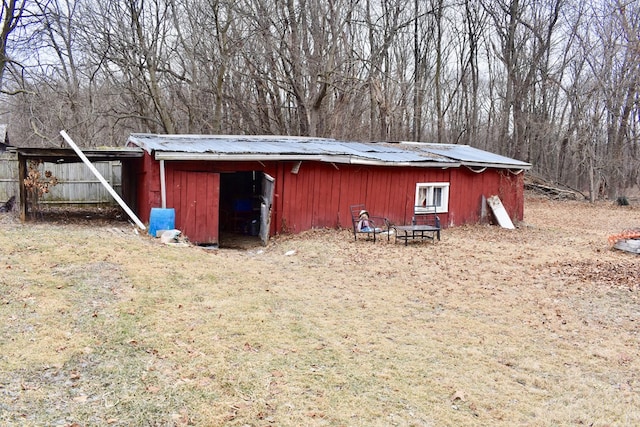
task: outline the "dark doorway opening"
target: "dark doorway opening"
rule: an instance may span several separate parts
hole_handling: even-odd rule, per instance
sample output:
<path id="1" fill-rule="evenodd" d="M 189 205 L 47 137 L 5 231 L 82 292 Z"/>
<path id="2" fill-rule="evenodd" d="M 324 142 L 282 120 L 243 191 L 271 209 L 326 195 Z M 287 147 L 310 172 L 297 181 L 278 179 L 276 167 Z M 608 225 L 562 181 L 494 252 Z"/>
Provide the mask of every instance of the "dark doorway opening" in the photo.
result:
<path id="1" fill-rule="evenodd" d="M 220 222 L 219 226 L 221 247 L 237 247 L 241 241 L 243 247 L 250 244 L 260 245 L 260 229 L 262 190 L 262 171 L 244 171 L 243 172 L 221 173 L 220 178 Z"/>

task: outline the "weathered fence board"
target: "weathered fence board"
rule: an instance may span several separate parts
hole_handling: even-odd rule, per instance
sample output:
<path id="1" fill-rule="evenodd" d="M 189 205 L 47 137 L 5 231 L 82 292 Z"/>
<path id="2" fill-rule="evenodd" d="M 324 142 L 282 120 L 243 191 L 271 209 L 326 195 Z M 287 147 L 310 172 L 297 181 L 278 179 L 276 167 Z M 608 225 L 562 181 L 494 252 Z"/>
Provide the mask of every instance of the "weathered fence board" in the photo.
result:
<path id="1" fill-rule="evenodd" d="M 92 173 L 87 166 L 82 163 L 66 163 L 58 164 L 46 162 L 38 167 L 43 175 L 47 169 L 57 178 L 58 184 L 50 188 L 50 192 L 40 197 L 40 203 L 48 205 L 112 205 L 116 204 L 113 198 Z M 0 201 L 8 200 L 9 196 L 19 196 L 18 175 L 18 164 L 16 154 L 2 153 L 0 157 Z M 96 162 L 93 164 L 119 195 L 122 187 L 121 175 L 122 167 L 120 161 Z"/>
<path id="2" fill-rule="evenodd" d="M 17 156 L 14 154 L 4 152 L 6 153 L 0 153 L 0 202 L 6 201 L 12 196 L 16 196 L 17 199 L 19 194 L 18 181 L 18 169 Z"/>

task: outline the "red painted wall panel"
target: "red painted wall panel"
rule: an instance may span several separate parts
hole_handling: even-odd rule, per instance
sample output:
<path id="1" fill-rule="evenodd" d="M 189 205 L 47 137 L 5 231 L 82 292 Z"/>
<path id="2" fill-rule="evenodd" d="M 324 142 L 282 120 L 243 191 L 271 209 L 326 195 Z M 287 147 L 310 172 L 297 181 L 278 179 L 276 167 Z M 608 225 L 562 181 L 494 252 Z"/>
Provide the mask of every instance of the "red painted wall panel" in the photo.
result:
<path id="1" fill-rule="evenodd" d="M 464 167 L 452 171 L 450 194 L 450 208 L 451 214 L 448 222 L 449 226 L 478 222 L 480 219 L 482 196 L 488 197 L 498 195 L 512 220 L 519 221 L 523 220 L 524 195 L 523 174 L 515 175 L 507 170 L 488 169 L 480 173 L 476 173 Z"/>
<path id="2" fill-rule="evenodd" d="M 219 235 L 219 208 L 220 174 L 212 172 L 175 169 L 177 165 L 166 164 L 165 173 L 166 179 L 167 207 L 173 207 L 176 213 L 175 226 L 194 243 L 217 244 Z"/>
<path id="3" fill-rule="evenodd" d="M 488 169 L 481 173 L 476 173 L 464 168 L 457 169 L 373 167 L 346 165 L 338 165 L 339 170 L 326 164 L 308 162 L 303 164 L 297 175 L 283 173 L 285 191 L 282 197 L 291 203 L 286 203 L 281 213 L 291 232 L 297 232 L 315 227 L 350 227 L 350 204 L 365 203 L 372 215 L 385 216 L 395 223 L 409 223 L 413 214 L 416 184 L 423 182 L 450 182 L 449 212 L 439 214 L 445 227 L 477 222 L 480 218 L 482 196 L 499 195 L 507 211 L 514 220 L 523 220 L 523 177 L 504 170 L 494 170 Z M 309 203 L 313 204 L 314 218 L 309 218 Z M 329 189 L 322 186 L 331 187 L 331 197 L 326 199 Z"/>
<path id="4" fill-rule="evenodd" d="M 158 162 L 154 161 L 149 155 L 145 153 L 144 157 L 140 160 L 134 168 L 138 185 L 137 186 L 137 215 L 143 223 L 148 223 L 150 214 L 151 208 L 156 207 L 160 207 L 160 187 L 159 166 Z"/>
<path id="5" fill-rule="evenodd" d="M 272 215 L 271 233 L 290 232 L 296 233 L 316 227 L 351 227 L 349 205 L 364 202 L 372 215 L 388 217 L 392 222 L 399 224 L 409 223 L 413 214 L 416 184 L 423 182 L 450 182 L 449 212 L 440 214 L 444 227 L 477 222 L 480 218 L 482 196 L 498 195 L 513 220 L 522 220 L 524 199 L 523 174 L 515 175 L 506 170 L 487 169 L 479 174 L 464 167 L 454 169 L 401 167 L 384 167 L 325 163 L 306 161 L 302 163 L 296 174 L 292 170 L 296 162 L 235 162 L 199 161 L 195 162 L 166 162 L 166 168 L 204 172 L 262 171 L 276 178 Z M 159 206 L 159 168 L 158 163 L 145 154 L 139 173 L 138 207 L 141 219 L 146 222 L 151 208 Z M 184 189 L 176 189 L 172 196 L 183 205 Z M 197 210 L 198 220 L 210 225 L 207 213 Z M 215 209 L 211 201 L 206 201 L 209 210 Z"/>

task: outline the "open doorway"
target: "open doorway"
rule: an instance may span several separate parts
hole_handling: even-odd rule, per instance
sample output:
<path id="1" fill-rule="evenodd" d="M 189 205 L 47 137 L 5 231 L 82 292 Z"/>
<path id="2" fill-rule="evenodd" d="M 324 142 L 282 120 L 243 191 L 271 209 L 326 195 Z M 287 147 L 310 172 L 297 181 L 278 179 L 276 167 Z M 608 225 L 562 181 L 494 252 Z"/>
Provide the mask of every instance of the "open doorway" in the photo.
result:
<path id="1" fill-rule="evenodd" d="M 244 171 L 240 172 L 220 173 L 220 221 L 219 225 L 220 237 L 220 247 L 243 247 L 264 244 L 268 242 L 272 199 L 273 195 L 273 178 L 260 171 Z"/>

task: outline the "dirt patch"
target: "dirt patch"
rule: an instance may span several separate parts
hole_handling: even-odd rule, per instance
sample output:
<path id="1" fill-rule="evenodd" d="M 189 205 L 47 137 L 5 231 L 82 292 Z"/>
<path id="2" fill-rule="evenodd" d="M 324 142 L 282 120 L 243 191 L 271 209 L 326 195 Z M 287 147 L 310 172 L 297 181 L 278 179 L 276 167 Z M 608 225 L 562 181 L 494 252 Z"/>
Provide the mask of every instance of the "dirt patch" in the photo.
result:
<path id="1" fill-rule="evenodd" d="M 79 225 L 102 226 L 112 224 L 126 223 L 129 219 L 125 212 L 118 206 L 86 207 L 64 206 L 59 207 L 55 206 L 45 206 L 40 208 L 37 212 L 29 212 L 29 220 L 38 223 L 49 223 L 62 225 L 71 224 Z"/>

